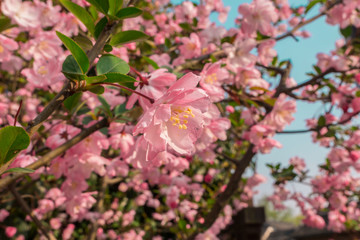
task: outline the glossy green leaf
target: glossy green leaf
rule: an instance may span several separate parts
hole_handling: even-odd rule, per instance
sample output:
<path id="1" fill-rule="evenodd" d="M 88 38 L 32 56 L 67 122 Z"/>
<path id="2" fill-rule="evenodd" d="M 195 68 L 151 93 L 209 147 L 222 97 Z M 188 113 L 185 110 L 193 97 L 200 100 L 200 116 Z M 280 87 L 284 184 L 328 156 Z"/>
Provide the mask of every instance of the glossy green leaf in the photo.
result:
<path id="1" fill-rule="evenodd" d="M 65 76 L 67 78 L 71 80 L 84 80 L 86 75 L 82 73 L 82 71 L 78 64 L 72 55 L 69 55 L 65 60 L 63 63 L 62 68 L 62 72 Z"/>
<path id="2" fill-rule="evenodd" d="M 104 93 L 105 89 L 103 86 L 96 85 L 94 86 L 90 86 L 86 89 L 91 92 L 99 95 Z"/>
<path id="3" fill-rule="evenodd" d="M 6 163 L 16 156 L 20 151 L 25 149 L 29 146 L 30 142 L 30 138 L 26 131 L 21 127 L 9 126 L 0 129 L 0 166 L 4 165 Z"/>
<path id="4" fill-rule="evenodd" d="M 64 101 L 64 104 L 65 108 L 69 110 L 70 111 L 76 107 L 80 101 L 81 100 L 82 92 L 76 92 L 76 93 L 69 97 Z"/>
<path id="5" fill-rule="evenodd" d="M 313 0 L 310 2 L 309 3 L 306 8 L 305 13 L 305 14 L 311 10 L 315 5 L 323 1 L 321 0 Z"/>
<path id="6" fill-rule="evenodd" d="M 98 96 L 98 99 L 102 105 L 103 108 L 106 114 L 110 117 L 112 117 L 111 107 L 107 102 L 102 96 Z"/>
<path id="7" fill-rule="evenodd" d="M 127 74 L 130 70 L 130 68 L 128 64 L 123 60 L 113 55 L 107 54 L 105 55 L 103 55 L 99 60 L 96 66 L 96 70 L 98 75 L 101 75 L 106 73 L 113 72 L 124 74 Z"/>
<path id="8" fill-rule="evenodd" d="M 82 73 L 85 74 L 89 68 L 90 64 L 87 56 L 80 46 L 74 41 L 70 38 L 59 32 L 56 32 L 57 35 L 61 40 L 67 48 L 72 54 L 73 56 L 80 68 Z"/>
<path id="9" fill-rule="evenodd" d="M 88 50 L 92 49 L 93 45 L 92 41 L 88 38 L 84 36 L 80 35 L 74 37 L 74 41 L 85 51 L 90 51 Z"/>
<path id="10" fill-rule="evenodd" d="M 105 14 L 106 15 L 107 15 L 109 7 L 108 1 L 106 0 L 85 0 L 95 7 L 101 12 Z"/>
<path id="11" fill-rule="evenodd" d="M 112 16 L 115 16 L 118 11 L 122 8 L 123 0 L 108 0 L 109 4 L 109 7 L 108 14 Z"/>
<path id="12" fill-rule="evenodd" d="M 105 27 L 108 22 L 107 17 L 104 17 L 96 24 L 95 29 L 94 35 L 96 39 L 97 39 Z"/>
<path id="13" fill-rule="evenodd" d="M 16 168 L 12 168 L 5 171 L 4 173 L 32 173 L 36 171 L 31 169 L 18 167 Z"/>
<path id="14" fill-rule="evenodd" d="M 136 18 L 135 17 L 139 16 L 144 12 L 140 9 L 135 7 L 126 7 L 128 8 L 124 8 L 118 11 L 116 14 L 117 19 Z"/>
<path id="15" fill-rule="evenodd" d="M 5 16 L 1 16 L 0 19 L 0 32 L 1 32 L 12 27 L 12 26 L 16 26 L 11 24 L 11 19 Z"/>
<path id="16" fill-rule="evenodd" d="M 90 14 L 88 13 L 86 9 L 68 0 L 60 0 L 61 4 L 68 10 L 76 16 L 87 28 L 89 32 L 93 35 L 94 35 L 94 28 L 95 30 L 94 20 Z"/>
<path id="17" fill-rule="evenodd" d="M 100 76 L 95 76 L 87 77 L 86 75 L 85 79 L 87 84 L 98 83 L 98 82 L 102 82 L 108 78 L 104 75 L 98 75 Z"/>
<path id="18" fill-rule="evenodd" d="M 159 67 L 157 63 L 153 60 L 145 56 L 143 56 L 144 60 L 150 64 L 154 69 L 159 69 Z"/>
<path id="19" fill-rule="evenodd" d="M 105 74 L 107 78 L 104 82 L 105 83 L 117 83 L 124 86 L 128 87 L 132 89 L 135 89 L 134 84 L 136 81 L 137 80 L 127 75 L 122 74 L 118 73 L 108 73 L 106 74 Z"/>
<path id="20" fill-rule="evenodd" d="M 132 42 L 140 41 L 148 38 L 149 36 L 142 32 L 134 30 L 128 30 L 130 31 L 126 31 L 120 32 L 113 36 L 111 40 L 110 41 L 110 45 L 115 46 Z"/>
<path id="21" fill-rule="evenodd" d="M 103 49 L 105 50 L 103 51 L 110 52 L 114 49 L 113 48 L 111 45 L 107 44 L 106 44 Z"/>

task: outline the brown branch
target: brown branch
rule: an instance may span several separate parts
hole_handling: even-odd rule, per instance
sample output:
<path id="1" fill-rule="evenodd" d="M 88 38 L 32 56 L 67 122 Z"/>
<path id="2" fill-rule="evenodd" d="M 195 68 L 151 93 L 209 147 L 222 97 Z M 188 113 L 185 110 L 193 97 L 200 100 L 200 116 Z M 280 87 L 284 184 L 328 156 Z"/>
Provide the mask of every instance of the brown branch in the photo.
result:
<path id="1" fill-rule="evenodd" d="M 25 167 L 29 169 L 35 170 L 50 163 L 53 159 L 59 156 L 72 147 L 83 140 L 90 135 L 95 132 L 109 125 L 107 118 L 102 120 L 94 124 L 60 146 L 50 152 L 46 154 L 41 158 L 35 162 L 27 166 Z M 14 173 L 11 175 L 9 175 L 1 179 L 0 180 L 0 191 L 4 189 L 16 180 L 28 174 L 24 173 Z"/>
<path id="2" fill-rule="evenodd" d="M 26 202 L 22 197 L 17 191 L 15 188 L 14 184 L 9 185 L 9 189 L 13 195 L 24 211 L 28 214 L 35 224 L 40 231 L 47 239 L 52 240 L 56 240 L 56 238 L 54 236 L 41 222 L 32 211 L 31 209 Z"/>
<path id="3" fill-rule="evenodd" d="M 283 90 L 283 92 L 288 93 L 286 92 L 291 92 L 297 89 L 301 88 L 310 84 L 315 84 L 318 80 L 323 78 L 328 74 L 332 73 L 337 72 L 335 68 L 332 67 L 328 69 L 320 74 L 315 76 L 309 80 L 302 83 L 293 87 L 288 88 Z"/>
<path id="4" fill-rule="evenodd" d="M 101 180 L 101 187 L 97 198 L 96 207 L 95 205 L 96 212 L 103 213 L 104 211 L 104 199 L 107 187 L 108 187 L 108 177 L 105 175 Z M 90 240 L 96 240 L 96 233 L 98 228 L 98 224 L 97 221 L 94 221 L 91 225 L 90 230 L 90 234 L 89 234 L 87 239 Z"/>
<path id="5" fill-rule="evenodd" d="M 280 72 L 281 76 L 280 81 L 278 87 L 277 85 L 276 91 L 274 95 L 275 99 L 276 98 L 286 89 L 286 82 L 290 75 L 291 69 L 292 69 L 292 65 L 290 61 L 288 59 L 287 63 L 286 68 L 282 70 L 284 71 L 281 73 Z"/>
<path id="6" fill-rule="evenodd" d="M 242 158 L 239 162 L 236 167 L 235 173 L 231 177 L 227 186 L 224 192 L 219 195 L 210 212 L 205 216 L 205 220 L 202 228 L 194 232 L 187 240 L 191 240 L 195 239 L 198 234 L 204 231 L 210 227 L 216 220 L 224 207 L 236 191 L 237 191 L 244 172 L 247 167 L 256 153 L 253 151 L 254 145 L 251 144 Z"/>

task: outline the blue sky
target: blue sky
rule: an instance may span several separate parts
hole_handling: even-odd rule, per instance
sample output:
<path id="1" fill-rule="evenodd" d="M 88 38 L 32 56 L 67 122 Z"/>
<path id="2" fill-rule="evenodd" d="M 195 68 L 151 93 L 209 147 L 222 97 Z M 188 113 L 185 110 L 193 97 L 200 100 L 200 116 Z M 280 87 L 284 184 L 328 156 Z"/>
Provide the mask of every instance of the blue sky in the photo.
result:
<path id="1" fill-rule="evenodd" d="M 341 38 L 338 28 L 325 23 L 325 16 L 303 28 L 311 33 L 311 38 L 305 39 L 300 38 L 298 42 L 291 38 L 288 38 L 277 43 L 276 49 L 278 53 L 279 60 L 284 60 L 291 59 L 293 66 L 291 76 L 299 83 L 307 80 L 306 72 L 312 72 L 312 65 L 316 63 L 316 54 L 320 52 L 328 53 L 335 48 L 335 41 Z M 288 134 L 278 135 L 274 138 L 283 144 L 283 148 L 279 149 L 274 149 L 270 154 L 257 156 L 257 171 L 268 178 L 268 182 L 258 187 L 259 193 L 256 198 L 255 201 L 265 195 L 270 195 L 272 192 L 271 178 L 266 163 L 275 163 L 279 162 L 287 165 L 290 158 L 294 156 L 298 156 L 304 158 L 312 176 L 314 176 L 318 170 L 318 165 L 323 163 L 326 157 L 328 150 L 317 145 L 312 142 L 310 133 L 304 134 Z M 313 117 L 317 117 L 323 113 L 324 109 L 320 104 L 297 103 L 297 112 L 294 116 L 296 120 L 285 130 L 292 130 L 305 129 L 305 119 Z M 227 28 L 234 27 L 234 19 L 238 16 L 237 9 L 239 4 L 250 2 L 250 0 L 235 1 L 233 0 L 223 0 L 225 6 L 231 6 L 227 22 L 223 25 Z M 289 189 L 304 192 L 309 192 L 309 187 L 297 184 L 290 184 Z M 308 0 L 289 0 L 291 6 L 299 6 L 308 4 Z M 318 13 L 318 8 L 314 8 L 309 13 L 310 17 Z M 221 25 L 217 20 L 217 16 L 212 16 L 212 20 Z M 178 3 L 183 2 L 180 0 L 174 0 L 171 2 Z"/>

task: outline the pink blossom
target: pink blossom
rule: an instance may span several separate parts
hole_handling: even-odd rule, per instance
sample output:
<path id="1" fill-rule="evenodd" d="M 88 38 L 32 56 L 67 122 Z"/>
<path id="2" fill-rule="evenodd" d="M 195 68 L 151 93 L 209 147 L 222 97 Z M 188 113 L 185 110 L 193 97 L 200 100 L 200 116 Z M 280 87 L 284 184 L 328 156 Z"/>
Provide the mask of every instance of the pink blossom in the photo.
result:
<path id="1" fill-rule="evenodd" d="M 39 10 L 41 9 L 37 8 L 36 8 L 35 4 L 29 1 L 25 1 L 23 2 L 20 0 L 4 0 L 1 5 L 1 10 L 3 14 L 9 17 L 16 23 L 20 26 L 26 28 L 35 28 L 39 26 L 40 25 L 40 21 L 39 17 L 41 12 Z"/>
<path id="2" fill-rule="evenodd" d="M 316 214 L 315 213 L 315 212 L 311 210 L 307 210 L 305 214 L 305 218 L 302 222 L 308 226 L 320 229 L 323 229 L 325 226 L 326 225 L 324 219 L 320 216 Z"/>
<path id="3" fill-rule="evenodd" d="M 60 228 L 61 226 L 61 220 L 58 218 L 52 218 L 50 221 L 51 228 L 56 230 Z"/>
<path id="4" fill-rule="evenodd" d="M 11 39 L 1 34 L 0 35 L 0 62 L 5 62 L 10 60 L 13 53 L 12 51 L 16 50 L 18 47 L 18 43 Z"/>
<path id="5" fill-rule="evenodd" d="M 298 157 L 294 157 L 290 159 L 289 162 L 292 166 L 294 166 L 295 171 L 299 173 L 300 173 L 305 169 L 306 165 L 304 159 Z"/>
<path id="6" fill-rule="evenodd" d="M 345 230 L 345 226 L 344 224 L 346 220 L 346 217 L 337 210 L 333 211 L 330 211 L 328 214 L 329 223 L 328 225 L 328 229 L 335 232 L 340 232 Z"/>
<path id="7" fill-rule="evenodd" d="M 146 76 L 142 76 L 146 79 L 146 83 L 140 83 L 136 90 L 137 91 L 145 95 L 154 99 L 154 100 L 158 99 L 162 97 L 166 91 L 166 87 L 172 85 L 176 80 L 176 75 L 167 72 L 167 69 L 159 69 Z M 135 102 L 138 100 L 142 108 L 146 110 L 152 106 L 149 100 L 143 98 L 136 94 L 132 94 L 128 100 L 126 107 L 128 109 L 132 108 Z"/>
<path id="8" fill-rule="evenodd" d="M 265 122 L 269 125 L 274 126 L 278 131 L 282 131 L 286 125 L 290 124 L 294 119 L 291 115 L 296 112 L 296 101 L 292 100 L 287 101 L 285 100 L 287 96 L 284 94 L 280 94 L 275 104 L 273 109 L 269 115 L 265 118 Z"/>
<path id="9" fill-rule="evenodd" d="M 66 228 L 64 230 L 62 234 L 62 239 L 64 240 L 68 240 L 70 239 L 73 232 L 75 228 L 75 225 L 73 224 L 68 224 Z"/>
<path id="10" fill-rule="evenodd" d="M 191 58 L 195 57 L 200 56 L 201 52 L 201 47 L 200 40 L 197 34 L 195 33 L 191 33 L 190 38 L 184 37 L 183 36 L 182 41 L 183 45 L 179 46 L 179 49 L 182 57 L 187 58 Z"/>
<path id="11" fill-rule="evenodd" d="M 51 86 L 52 86 L 56 83 L 61 81 L 64 80 L 64 76 L 61 72 L 61 65 L 58 59 L 51 59 L 47 61 L 45 60 L 36 60 L 34 63 L 33 68 L 31 68 L 23 69 L 21 72 L 27 79 L 29 83 L 32 88 L 41 88 L 46 90 Z"/>
<path id="12" fill-rule="evenodd" d="M 264 35 L 272 36 L 274 32 L 273 26 L 270 24 L 276 22 L 278 18 L 278 14 L 276 9 L 274 5 L 271 1 L 267 0 L 255 0 L 250 4 L 245 3 L 239 6 L 238 11 L 243 17 L 241 25 L 242 30 L 249 36 L 258 30 Z"/>
<path id="13" fill-rule="evenodd" d="M 200 85 L 206 92 L 210 97 L 213 102 L 215 102 L 219 101 L 223 99 L 225 93 L 222 87 L 223 82 L 228 78 L 228 71 L 223 68 L 221 68 L 221 62 L 218 62 L 214 64 L 206 64 L 203 69 L 199 76 L 201 76 Z"/>
<path id="14" fill-rule="evenodd" d="M 59 59 L 55 59 L 55 57 L 59 57 L 63 55 L 63 51 L 61 47 L 62 43 L 60 39 L 59 39 L 54 31 L 50 31 L 46 32 L 42 31 L 43 32 L 38 33 L 35 38 L 30 40 L 24 44 L 21 44 L 21 49 L 20 51 L 25 59 L 30 60 L 32 57 L 37 60 L 42 60 L 43 63 L 46 59 L 50 62 L 54 62 L 54 60 L 57 60 L 56 64 L 59 64 Z"/>
<path id="15" fill-rule="evenodd" d="M 269 65 L 275 56 L 277 56 L 277 52 L 273 49 L 274 45 L 275 47 L 276 41 L 272 39 L 271 40 L 267 40 L 261 43 L 258 48 L 259 58 L 259 62 L 264 65 L 267 66 Z"/>
<path id="16" fill-rule="evenodd" d="M 9 216 L 9 212 L 7 210 L 3 209 L 1 209 L 0 212 L 0 222 L 2 222 Z"/>
<path id="17" fill-rule="evenodd" d="M 329 202 L 332 208 L 335 209 L 339 209 L 339 210 L 343 209 L 343 208 L 347 202 L 347 197 L 345 196 L 340 192 L 333 192 L 330 198 L 329 197 Z"/>
<path id="18" fill-rule="evenodd" d="M 204 112 L 206 112 L 210 103 L 209 98 L 203 90 L 195 88 L 199 81 L 199 77 L 189 72 L 168 89 L 164 96 L 157 100 L 150 109 L 145 112 L 134 129 L 134 134 L 143 133 L 145 139 L 155 150 L 160 151 L 166 150 L 166 146 L 170 147 L 179 154 L 190 154 L 194 152 L 195 148 L 193 144 L 200 135 L 202 129 L 204 124 Z"/>
<path id="19" fill-rule="evenodd" d="M 5 233 L 7 237 L 11 238 L 15 235 L 17 231 L 16 227 L 9 226 L 5 228 Z"/>

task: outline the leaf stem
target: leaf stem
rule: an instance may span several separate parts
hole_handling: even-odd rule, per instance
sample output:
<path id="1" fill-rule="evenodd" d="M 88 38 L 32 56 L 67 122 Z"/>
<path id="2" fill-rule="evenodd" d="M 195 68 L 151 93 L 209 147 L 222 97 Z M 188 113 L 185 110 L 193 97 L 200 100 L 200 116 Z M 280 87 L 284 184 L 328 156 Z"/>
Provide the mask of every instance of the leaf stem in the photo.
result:
<path id="1" fill-rule="evenodd" d="M 101 82 L 97 83 L 90 84 L 92 85 L 106 85 L 113 86 L 127 90 L 140 96 L 145 98 L 151 102 L 152 104 L 154 103 L 154 99 L 147 96 L 137 91 L 127 87 L 117 84 L 113 83 L 108 83 Z"/>
<path id="2" fill-rule="evenodd" d="M 23 100 L 20 100 L 19 107 L 15 116 L 14 122 L 14 126 L 16 126 L 18 116 L 19 116 L 20 111 L 22 107 L 22 104 Z"/>

